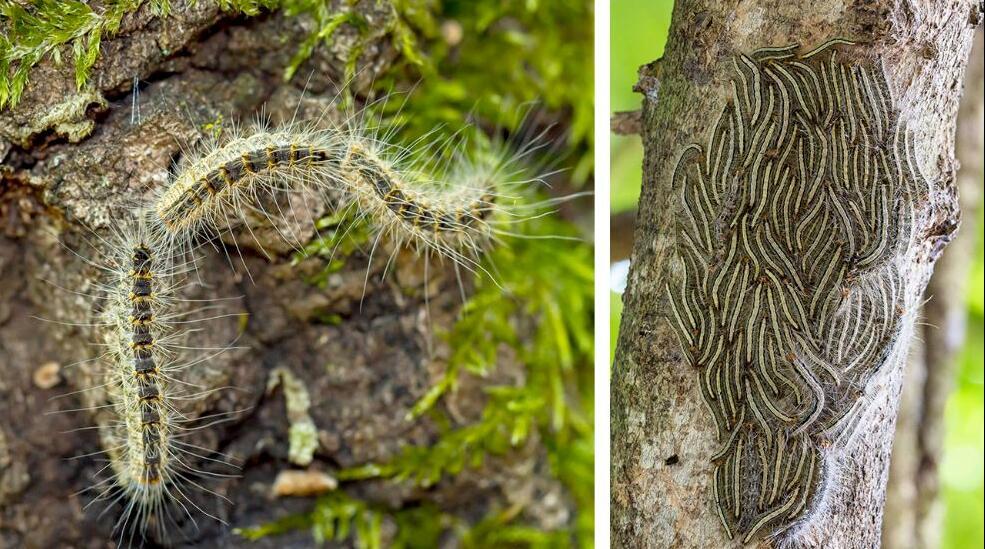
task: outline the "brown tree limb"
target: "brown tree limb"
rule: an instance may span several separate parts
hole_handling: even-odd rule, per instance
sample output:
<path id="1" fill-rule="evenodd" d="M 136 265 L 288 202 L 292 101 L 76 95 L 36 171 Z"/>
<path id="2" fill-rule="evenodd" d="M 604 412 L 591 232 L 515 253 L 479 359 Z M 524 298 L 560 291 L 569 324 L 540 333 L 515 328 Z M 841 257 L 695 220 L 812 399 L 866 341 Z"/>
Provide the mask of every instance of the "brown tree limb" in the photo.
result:
<path id="1" fill-rule="evenodd" d="M 665 263 L 677 240 L 673 222 L 676 209 L 671 176 L 684 144 L 704 142 L 725 101 L 732 55 L 763 47 L 799 44 L 810 48 L 837 36 L 854 39 L 882 60 L 893 97 L 918 138 L 916 152 L 923 175 L 931 182 L 928 199 L 913 206 L 919 223 L 917 253 L 906 258 L 908 300 L 917 301 L 930 275 L 933 264 L 955 223 L 953 132 L 959 92 L 978 8 L 969 2 L 921 3 L 868 2 L 863 5 L 839 1 L 805 2 L 706 3 L 685 1 L 676 4 L 665 56 L 642 75 L 639 87 L 643 94 L 644 177 L 631 268 L 612 381 L 612 545 L 622 547 L 731 547 L 712 505 L 711 456 L 719 446 L 711 416 L 703 404 L 694 370 L 689 366 L 667 319 L 672 315 L 662 287 L 671 275 Z M 880 377 L 869 385 L 872 391 L 861 436 L 844 449 L 838 479 L 829 485 L 827 504 L 781 538 L 760 542 L 765 547 L 775 542 L 792 547 L 872 547 L 879 544 L 882 507 L 902 374 L 902 359 L 883 365 Z M 659 68 L 660 100 L 646 82 L 654 82 Z"/>
<path id="2" fill-rule="evenodd" d="M 627 111 L 617 112 L 612 115 L 610 123 L 611 131 L 617 135 L 637 135 L 641 132 L 642 112 L 639 110 Z"/>

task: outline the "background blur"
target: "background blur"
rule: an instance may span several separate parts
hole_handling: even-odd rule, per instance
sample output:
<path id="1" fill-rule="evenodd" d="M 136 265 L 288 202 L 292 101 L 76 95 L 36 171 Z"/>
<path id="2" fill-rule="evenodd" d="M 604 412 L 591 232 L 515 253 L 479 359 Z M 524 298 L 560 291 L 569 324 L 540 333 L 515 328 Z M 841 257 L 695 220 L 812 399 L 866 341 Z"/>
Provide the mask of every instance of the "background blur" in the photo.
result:
<path id="1" fill-rule="evenodd" d="M 964 346 L 957 359 L 955 389 L 947 403 L 945 418 L 946 429 L 944 454 L 940 472 L 940 479 L 944 510 L 942 547 L 950 549 L 982 547 L 985 537 L 983 529 L 983 480 L 985 435 L 983 431 L 983 349 L 983 317 L 985 310 L 982 216 L 979 205 L 974 261 L 967 287 L 967 331 Z M 611 64 L 610 87 L 613 112 L 640 109 L 641 97 L 632 91 L 639 66 L 659 58 L 663 53 L 673 5 L 673 0 L 613 0 L 611 7 Z M 620 290 L 625 279 L 627 260 L 631 250 L 634 215 L 640 190 L 642 151 L 639 136 L 611 136 L 612 175 L 612 242 L 611 252 L 613 291 L 610 318 L 612 339 L 610 349 L 614 352 L 621 310 Z"/>

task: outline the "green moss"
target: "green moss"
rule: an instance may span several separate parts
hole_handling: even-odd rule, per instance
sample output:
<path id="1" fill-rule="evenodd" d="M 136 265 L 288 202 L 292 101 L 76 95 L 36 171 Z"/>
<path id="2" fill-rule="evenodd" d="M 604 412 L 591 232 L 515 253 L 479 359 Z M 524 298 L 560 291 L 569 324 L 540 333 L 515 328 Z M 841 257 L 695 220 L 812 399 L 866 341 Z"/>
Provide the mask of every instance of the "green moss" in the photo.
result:
<path id="1" fill-rule="evenodd" d="M 572 546 L 571 534 L 563 531 L 547 532 L 517 523 L 510 511 L 500 513 L 494 513 L 466 531 L 461 538 L 463 548 L 484 548 L 521 547 L 541 549 L 568 548 Z"/>
<path id="2" fill-rule="evenodd" d="M 570 534 L 563 532 L 545 532 L 515 523 L 515 512 L 494 513 L 474 526 L 470 526 L 457 517 L 428 504 L 395 510 L 365 502 L 338 491 L 319 497 L 311 513 L 304 515 L 292 515 L 262 526 L 233 530 L 236 534 L 252 541 L 301 529 L 310 529 L 316 543 L 352 541 L 357 548 L 376 549 L 384 546 L 383 522 L 389 520 L 395 527 L 392 539 L 387 540 L 386 546 L 393 549 L 430 549 L 441 546 L 447 532 L 455 532 L 463 549 L 479 549 L 509 547 L 551 548 L 571 546 Z"/>
<path id="3" fill-rule="evenodd" d="M 213 139 L 218 140 L 222 135 L 225 127 L 224 124 L 224 116 L 220 113 L 212 120 L 201 125 L 201 129 L 204 134 L 209 136 Z"/>
<path id="4" fill-rule="evenodd" d="M 426 446 L 407 446 L 397 458 L 385 464 L 371 464 L 340 471 L 337 476 L 341 480 L 361 480 L 371 478 L 389 478 L 400 481 L 410 481 L 421 487 L 428 487 L 438 482 L 443 476 L 457 474 L 467 467 L 479 467 L 488 454 L 501 454 L 525 442 L 545 409 L 545 399 L 527 387 L 504 387 L 489 388 L 489 400 L 479 421 L 456 429 L 448 429 L 434 444 Z"/>
<path id="5" fill-rule="evenodd" d="M 97 11 L 80 0 L 33 0 L 25 5 L 8 0 L 2 0 L 0 4 L 0 73 L 0 108 L 17 103 L 28 80 L 30 70 L 48 55 L 59 65 L 66 46 L 71 52 L 75 70 L 76 85 L 81 91 L 98 56 L 102 38 L 116 33 L 124 16 L 137 10 L 146 0 L 104 0 Z M 170 8 L 168 0 L 149 0 L 154 13 L 162 16 L 167 14 Z"/>
<path id="6" fill-rule="evenodd" d="M 379 549 L 382 545 L 382 519 L 384 511 L 377 509 L 362 501 L 349 497 L 343 492 L 332 492 L 320 497 L 311 513 L 307 515 L 292 515 L 268 524 L 251 528 L 235 529 L 235 533 L 249 540 L 257 540 L 264 537 L 304 528 L 311 528 L 313 538 L 320 544 L 330 541 L 343 541 L 352 537 L 356 542 L 357 547 L 368 549 Z"/>

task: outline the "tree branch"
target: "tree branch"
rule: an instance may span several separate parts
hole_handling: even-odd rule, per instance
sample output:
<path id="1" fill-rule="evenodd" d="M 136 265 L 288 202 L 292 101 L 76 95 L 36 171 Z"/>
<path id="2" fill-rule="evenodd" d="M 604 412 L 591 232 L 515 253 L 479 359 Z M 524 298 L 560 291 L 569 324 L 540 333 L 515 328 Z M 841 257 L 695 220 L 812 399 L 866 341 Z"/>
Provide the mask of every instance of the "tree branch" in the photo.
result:
<path id="1" fill-rule="evenodd" d="M 663 288 L 681 284 L 683 269 L 676 256 L 684 220 L 678 196 L 689 191 L 672 177 L 685 143 L 705 144 L 731 95 L 732 56 L 761 48 L 801 44 L 801 53 L 839 36 L 863 43 L 852 50 L 860 59 L 877 59 L 886 77 L 893 102 L 915 138 L 915 153 L 922 177 L 929 181 L 920 199 L 909 206 L 916 221 L 914 242 L 899 248 L 891 260 L 902 272 L 904 303 L 917 303 L 942 246 L 949 240 L 955 223 L 953 131 L 958 95 L 973 31 L 973 5 L 961 1 L 911 7 L 888 2 L 762 2 L 749 3 L 677 3 L 664 58 L 640 74 L 643 107 L 644 177 L 629 281 L 612 380 L 612 537 L 614 546 L 686 547 L 722 547 L 728 539 L 714 504 L 711 457 L 722 443 L 699 389 L 698 374 L 704 364 L 693 366 L 672 328 L 674 315 Z M 773 520 L 769 526 L 786 529 L 759 538 L 759 546 L 781 545 L 795 547 L 871 547 L 879 544 L 879 527 L 905 352 L 910 338 L 904 334 L 891 345 L 864 384 L 859 428 L 865 433 L 842 442 L 817 437 L 815 450 L 824 458 L 824 475 L 803 519 L 790 526 Z M 915 313 L 899 317 L 901 333 L 912 334 Z M 659 102 L 646 85 L 660 72 Z M 756 466 L 754 449 L 742 457 L 743 471 Z M 713 237 L 713 249 L 723 258 L 728 251 Z M 742 492 L 739 499 L 755 502 L 755 493 Z M 697 176 L 688 171 L 679 176 L 689 184 Z M 797 255 L 795 261 L 812 260 Z"/>

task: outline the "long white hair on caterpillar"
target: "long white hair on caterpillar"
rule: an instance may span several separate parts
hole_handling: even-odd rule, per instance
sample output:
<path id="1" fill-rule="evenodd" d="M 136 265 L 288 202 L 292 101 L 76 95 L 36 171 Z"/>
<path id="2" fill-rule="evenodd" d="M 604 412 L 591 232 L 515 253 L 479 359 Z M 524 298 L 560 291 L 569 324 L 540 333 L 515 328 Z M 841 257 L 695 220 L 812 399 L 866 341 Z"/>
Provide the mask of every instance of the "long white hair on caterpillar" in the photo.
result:
<path id="1" fill-rule="evenodd" d="M 182 409 L 222 389 L 204 389 L 185 380 L 186 370 L 206 363 L 231 346 L 200 348 L 188 346 L 188 336 L 196 324 L 227 315 L 202 316 L 218 308 L 208 300 L 192 300 L 181 297 L 190 272 L 196 269 L 193 262 L 179 263 L 154 239 L 146 212 L 138 207 L 129 219 L 109 222 L 109 236 L 91 232 L 84 250 L 76 251 L 64 246 L 87 265 L 84 291 L 65 289 L 92 302 L 95 318 L 87 323 L 60 322 L 90 328 L 98 340 L 92 344 L 100 353 L 88 361 L 96 365 L 92 384 L 70 394 L 86 393 L 91 406 L 65 412 L 89 411 L 95 415 L 102 451 L 76 457 L 104 456 L 106 463 L 95 475 L 102 479 L 81 492 L 95 494 L 86 508 L 98 502 L 107 503 L 100 516 L 123 505 L 113 530 L 121 545 L 132 545 L 137 538 L 150 534 L 159 541 L 173 538 L 179 521 L 186 516 L 197 529 L 196 514 L 218 519 L 191 496 L 193 491 L 215 494 L 198 480 L 204 477 L 228 477 L 234 468 L 228 456 L 185 440 L 195 431 L 231 419 L 237 412 L 188 417 Z M 202 461 L 218 465 L 220 472 L 200 468 Z"/>

